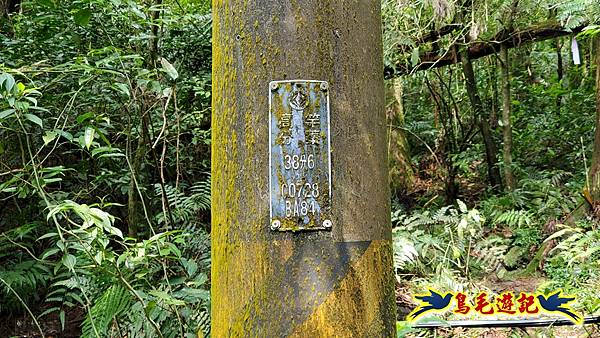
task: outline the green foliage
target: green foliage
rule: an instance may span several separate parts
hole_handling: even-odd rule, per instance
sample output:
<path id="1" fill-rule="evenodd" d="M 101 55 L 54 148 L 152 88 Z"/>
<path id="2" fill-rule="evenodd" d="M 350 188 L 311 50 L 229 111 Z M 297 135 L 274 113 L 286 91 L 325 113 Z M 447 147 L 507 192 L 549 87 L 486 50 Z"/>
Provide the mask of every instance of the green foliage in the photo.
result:
<path id="1" fill-rule="evenodd" d="M 574 28 L 588 23 L 597 21 L 600 17 L 600 5 L 597 1 L 591 0 L 578 0 L 574 1 L 560 1 L 556 6 L 558 13 L 557 17 L 564 26 L 568 28 Z"/>
<path id="2" fill-rule="evenodd" d="M 194 229 L 200 225 L 199 218 L 199 213 L 210 211 L 210 176 L 205 180 L 194 183 L 189 189 L 184 189 L 184 186 L 176 187 L 169 185 L 165 185 L 164 189 L 166 198 L 168 202 L 168 209 L 164 212 L 157 215 L 157 220 L 158 224 L 165 224 L 168 222 L 165 215 L 173 220 L 175 228 Z M 161 185 L 155 184 L 155 194 L 160 195 L 162 190 Z M 187 197 L 184 190 L 188 190 L 189 194 Z"/>
<path id="3" fill-rule="evenodd" d="M 0 312 L 19 314 L 26 307 L 45 310 L 41 317 L 56 312 L 63 327 L 70 325 L 69 307 L 79 307 L 86 311 L 81 328 L 83 336 L 104 337 L 194 337 L 202 331 L 208 336 L 210 248 L 209 226 L 210 186 L 206 173 L 210 164 L 210 102 L 211 28 L 210 5 L 207 1 L 154 2 L 106 0 L 48 1 L 26 1 L 8 19 L 0 17 L 0 217 L 0 276 L 6 283 L 0 284 Z"/>
<path id="4" fill-rule="evenodd" d="M 593 228 L 592 229 L 580 226 L 576 226 L 560 225 L 561 228 L 551 236 L 546 239 L 547 242 L 555 238 L 559 238 L 563 237 L 559 244 L 553 250 L 557 252 L 554 259 L 563 259 L 569 267 L 575 264 L 586 264 L 584 263 L 596 264 L 600 263 L 600 231 Z"/>
<path id="5" fill-rule="evenodd" d="M 109 330 L 109 326 L 113 320 L 129 308 L 132 301 L 132 297 L 126 289 L 118 284 L 116 284 L 109 287 L 95 302 L 91 307 L 87 316 L 82 325 L 82 337 L 95 337 L 98 335 L 105 336 Z"/>
<path id="6" fill-rule="evenodd" d="M 36 224 L 27 224 L 13 229 L 0 235 L 0 277 L 4 281 L 0 286 L 0 313 L 5 311 L 14 312 L 23 310 L 23 306 L 31 302 L 39 301 L 40 296 L 37 292 L 37 290 L 46 288 L 50 279 L 48 267 L 41 262 L 36 260 L 27 253 L 34 249 L 34 244 L 41 227 Z M 20 298 L 27 303 L 23 304 L 21 302 L 13 292 L 13 290 L 17 293 Z"/>
<path id="7" fill-rule="evenodd" d="M 187 247 L 190 235 L 179 231 L 158 233 L 146 240 L 137 241 L 123 236 L 112 227 L 114 218 L 97 208 L 68 201 L 52 209 L 47 218 L 57 217 L 57 232 L 44 235 L 44 239 L 50 239 L 56 244 L 42 255 L 54 269 L 55 277 L 46 301 L 56 304 L 45 313 L 53 311 L 64 312 L 64 307 L 78 305 L 88 308 L 88 314 L 82 325 L 84 336 L 113 336 L 113 323 L 133 337 L 154 337 L 159 334 L 165 337 L 186 336 L 194 333 L 203 326 L 209 306 L 209 294 L 207 286 L 208 265 L 206 260 L 184 257 L 189 254 Z"/>
<path id="8" fill-rule="evenodd" d="M 546 242 L 557 241 L 557 245 L 552 249 L 547 264 L 543 267 L 546 274 L 551 277 L 551 281 L 544 286 L 547 288 L 561 288 L 570 293 L 577 295 L 579 304 L 588 313 L 595 313 L 600 310 L 600 303 L 597 296 L 598 281 L 600 277 L 600 231 L 596 228 L 597 224 L 585 220 L 573 225 L 558 224 L 556 232 L 545 239 Z"/>
<path id="9" fill-rule="evenodd" d="M 476 209 L 469 209 L 462 201 L 457 200 L 458 208 L 447 206 L 435 211 L 416 212 L 409 216 L 401 214 L 393 214 L 392 221 L 395 226 L 393 230 L 393 237 L 395 253 L 395 266 L 398 272 L 411 272 L 422 276 L 426 276 L 445 270 L 468 277 L 470 266 L 473 262 L 470 256 L 475 244 L 482 235 L 482 226 L 485 221 Z"/>

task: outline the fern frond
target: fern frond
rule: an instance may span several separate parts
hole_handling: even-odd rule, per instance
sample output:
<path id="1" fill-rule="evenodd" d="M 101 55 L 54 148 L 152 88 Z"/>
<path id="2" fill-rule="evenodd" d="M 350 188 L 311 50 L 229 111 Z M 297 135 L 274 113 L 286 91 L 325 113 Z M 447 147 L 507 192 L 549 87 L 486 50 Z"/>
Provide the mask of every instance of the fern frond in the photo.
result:
<path id="1" fill-rule="evenodd" d="M 164 194 L 168 202 L 170 211 L 176 227 L 180 229 L 193 230 L 198 224 L 197 220 L 199 212 L 210 210 L 211 200 L 210 176 L 204 180 L 194 183 L 187 191 L 183 185 L 177 188 L 171 185 L 164 185 Z M 165 215 L 161 212 L 156 217 L 159 223 L 165 224 Z M 155 192 L 157 196 L 162 196 L 162 188 L 159 184 L 155 184 Z"/>
<path id="2" fill-rule="evenodd" d="M 533 224 L 532 223 L 532 216 L 529 211 L 521 210 L 507 210 L 509 211 L 500 212 L 493 216 L 493 224 L 495 225 L 502 224 L 506 225 L 510 227 L 521 227 Z"/>
<path id="3" fill-rule="evenodd" d="M 25 260 L 0 268 L 0 276 L 5 282 L 11 288 L 26 302 L 34 301 L 37 296 L 37 289 L 46 287 L 50 274 L 45 266 L 33 260 Z M 14 294 L 6 285 L 2 284 L 0 288 L 0 312 L 14 310 L 22 310 L 23 304 L 15 298 Z"/>
<path id="4" fill-rule="evenodd" d="M 87 337 L 94 338 L 96 337 L 95 329 L 101 336 L 106 335 L 112 321 L 130 307 L 132 299 L 130 294 L 125 288 L 118 284 L 114 284 L 107 289 L 95 302 L 91 307 L 88 314 L 82 324 L 82 337 L 87 338 Z"/>

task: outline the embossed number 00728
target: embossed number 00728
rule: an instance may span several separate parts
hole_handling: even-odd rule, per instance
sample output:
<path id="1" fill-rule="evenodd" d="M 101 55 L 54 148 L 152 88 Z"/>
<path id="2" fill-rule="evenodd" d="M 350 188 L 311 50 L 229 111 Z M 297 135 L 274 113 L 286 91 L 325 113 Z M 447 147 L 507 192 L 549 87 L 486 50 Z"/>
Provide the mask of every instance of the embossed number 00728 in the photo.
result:
<path id="1" fill-rule="evenodd" d="M 312 185 L 309 183 L 293 183 L 287 184 L 283 183 L 281 187 L 282 197 L 299 198 L 307 198 L 311 197 L 316 198 L 319 196 L 319 187 L 318 183 L 313 183 Z"/>

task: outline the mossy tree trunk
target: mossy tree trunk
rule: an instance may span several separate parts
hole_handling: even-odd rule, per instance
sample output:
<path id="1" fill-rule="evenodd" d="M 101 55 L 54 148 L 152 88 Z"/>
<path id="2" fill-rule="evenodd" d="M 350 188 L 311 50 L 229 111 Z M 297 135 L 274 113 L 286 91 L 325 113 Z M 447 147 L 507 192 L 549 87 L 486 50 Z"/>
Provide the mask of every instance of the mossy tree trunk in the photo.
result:
<path id="1" fill-rule="evenodd" d="M 500 48 L 501 70 L 502 92 L 502 123 L 503 145 L 503 166 L 506 190 L 511 191 L 515 189 L 515 179 L 512 168 L 512 135 L 511 112 L 510 70 L 509 52 L 506 44 L 502 44 Z"/>
<path id="2" fill-rule="evenodd" d="M 406 193 L 407 189 L 414 183 L 415 175 L 411 162 L 409 146 L 404 128 L 403 84 L 400 78 L 386 81 L 386 103 L 387 121 L 389 126 L 388 131 L 388 155 L 390 175 L 390 184 L 393 196 Z"/>
<path id="3" fill-rule="evenodd" d="M 211 310 L 212 337 L 393 337 L 395 329 L 395 304 L 394 300 L 388 174 L 386 156 L 387 146 L 382 57 L 380 3 L 374 0 L 354 1 L 303 0 L 279 2 L 236 0 L 225 1 L 213 0 L 213 83 L 212 148 L 212 244 Z M 275 232 L 270 230 L 269 209 L 269 152 L 268 89 L 270 80 L 307 79 L 329 81 L 331 107 L 332 191 L 332 231 L 292 232 Z"/>
<path id="4" fill-rule="evenodd" d="M 592 159 L 589 175 L 591 182 L 590 191 L 594 204 L 598 203 L 600 200 L 600 34 L 595 39 L 594 43 L 595 47 L 596 78 L 596 106 L 595 135 Z"/>

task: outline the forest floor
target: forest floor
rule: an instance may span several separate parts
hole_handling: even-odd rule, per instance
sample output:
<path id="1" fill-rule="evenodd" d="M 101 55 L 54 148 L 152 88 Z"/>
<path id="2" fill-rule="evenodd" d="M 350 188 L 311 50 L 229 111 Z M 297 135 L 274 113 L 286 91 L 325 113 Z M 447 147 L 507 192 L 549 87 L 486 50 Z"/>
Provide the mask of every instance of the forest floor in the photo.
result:
<path id="1" fill-rule="evenodd" d="M 18 316 L 0 315 L 0 338 L 74 338 L 82 336 L 80 327 L 85 315 L 84 310 L 78 307 L 65 310 L 65 326 L 63 331 L 58 313 L 52 313 L 38 319 L 39 328 L 27 313 Z M 40 332 L 40 328 L 43 333 L 43 336 Z"/>

